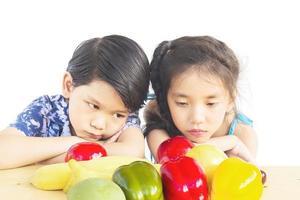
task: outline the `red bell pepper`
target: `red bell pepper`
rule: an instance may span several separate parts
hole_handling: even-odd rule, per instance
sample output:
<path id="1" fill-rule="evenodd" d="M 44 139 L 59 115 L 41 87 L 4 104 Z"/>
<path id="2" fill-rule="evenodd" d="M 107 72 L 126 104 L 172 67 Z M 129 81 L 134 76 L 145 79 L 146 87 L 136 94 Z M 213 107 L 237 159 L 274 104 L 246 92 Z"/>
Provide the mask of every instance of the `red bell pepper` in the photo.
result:
<path id="1" fill-rule="evenodd" d="M 163 185 L 164 190 L 164 194 L 165 200 L 208 200 L 208 187 L 206 177 L 202 169 L 193 158 L 183 156 L 175 160 L 170 160 L 164 163 L 160 168 Z"/>
<path id="2" fill-rule="evenodd" d="M 65 158 L 65 162 L 70 161 L 68 160 L 73 159 L 79 161 L 86 160 L 90 160 L 96 158 L 107 156 L 107 154 L 105 148 L 100 145 L 101 144 L 90 142 L 82 142 L 72 145 L 68 150 Z"/>
<path id="3" fill-rule="evenodd" d="M 189 150 L 193 148 L 193 143 L 189 141 L 186 137 L 182 136 L 176 136 L 166 140 L 162 143 L 159 146 L 157 153 L 157 162 L 161 164 L 170 160 L 175 160 L 180 157 L 185 155 Z"/>

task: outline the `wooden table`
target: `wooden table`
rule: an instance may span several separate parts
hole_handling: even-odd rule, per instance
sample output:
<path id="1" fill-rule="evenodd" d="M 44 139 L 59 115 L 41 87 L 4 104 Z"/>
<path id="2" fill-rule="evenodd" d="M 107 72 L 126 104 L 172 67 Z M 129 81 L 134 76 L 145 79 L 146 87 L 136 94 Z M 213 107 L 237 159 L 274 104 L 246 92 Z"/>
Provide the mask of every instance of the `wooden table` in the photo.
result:
<path id="1" fill-rule="evenodd" d="M 35 189 L 29 182 L 30 178 L 39 166 L 37 165 L 20 168 L 8 170 L 0 170 L 0 199 L 7 200 L 66 200 L 66 195 L 61 191 L 46 191 Z M 266 182 L 263 195 L 262 200 L 280 200 L 284 199 L 289 200 L 296 200 L 300 199 L 300 167 L 294 167 L 282 166 L 280 167 L 262 167 L 263 170 L 266 171 L 268 177 Z"/>

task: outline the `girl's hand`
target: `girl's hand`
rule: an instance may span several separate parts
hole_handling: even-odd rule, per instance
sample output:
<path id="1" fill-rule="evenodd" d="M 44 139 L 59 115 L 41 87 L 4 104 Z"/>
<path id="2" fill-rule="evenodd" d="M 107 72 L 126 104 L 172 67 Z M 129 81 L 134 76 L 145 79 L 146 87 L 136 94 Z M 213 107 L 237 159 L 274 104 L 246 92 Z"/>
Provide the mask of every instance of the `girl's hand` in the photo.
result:
<path id="1" fill-rule="evenodd" d="M 236 143 L 235 147 L 232 148 L 232 149 L 225 152 L 226 153 L 228 157 L 238 157 L 248 162 L 254 163 L 254 159 L 253 157 L 246 146 L 237 138 L 235 139 L 237 139 L 237 143 Z"/>
<path id="2" fill-rule="evenodd" d="M 194 145 L 209 144 L 216 146 L 218 148 L 223 151 L 230 157 L 238 157 L 248 162 L 254 162 L 254 159 L 250 152 L 246 146 L 239 138 L 234 135 L 225 135 L 227 136 L 216 137 L 209 139 L 207 142 L 199 144 L 200 143 L 194 143 Z"/>

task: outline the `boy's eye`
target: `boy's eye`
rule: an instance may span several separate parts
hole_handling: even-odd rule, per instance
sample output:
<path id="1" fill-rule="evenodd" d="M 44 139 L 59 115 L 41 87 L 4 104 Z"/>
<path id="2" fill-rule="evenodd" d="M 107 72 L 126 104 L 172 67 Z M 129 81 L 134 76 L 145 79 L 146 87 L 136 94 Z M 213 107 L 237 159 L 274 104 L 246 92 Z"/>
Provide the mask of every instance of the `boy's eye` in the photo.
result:
<path id="1" fill-rule="evenodd" d="M 115 118 L 125 118 L 126 116 L 124 114 L 116 113 L 113 115 Z"/>
<path id="2" fill-rule="evenodd" d="M 98 110 L 99 108 L 100 107 L 92 103 L 88 103 L 88 106 L 93 109 Z"/>

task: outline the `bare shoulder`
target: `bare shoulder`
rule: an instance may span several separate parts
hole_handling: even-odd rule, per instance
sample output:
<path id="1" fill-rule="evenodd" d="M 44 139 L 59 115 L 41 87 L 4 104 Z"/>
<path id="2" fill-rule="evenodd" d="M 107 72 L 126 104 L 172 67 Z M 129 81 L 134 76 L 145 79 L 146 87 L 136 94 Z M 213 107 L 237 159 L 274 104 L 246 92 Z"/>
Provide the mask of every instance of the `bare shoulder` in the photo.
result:
<path id="1" fill-rule="evenodd" d="M 170 138 L 165 130 L 161 129 L 154 129 L 150 131 L 147 137 L 147 140 L 165 140 L 169 138 Z"/>
<path id="2" fill-rule="evenodd" d="M 234 134 L 235 135 L 239 138 L 242 139 L 242 138 L 246 138 L 255 136 L 256 138 L 256 133 L 254 129 L 250 126 L 245 124 L 239 123 L 237 126 L 235 131 Z"/>
<path id="3" fill-rule="evenodd" d="M 150 150 L 156 161 L 156 159 L 157 151 L 159 147 L 160 144 L 166 140 L 170 138 L 165 130 L 161 129 L 152 129 L 147 136 L 147 143 Z"/>
<path id="4" fill-rule="evenodd" d="M 240 123 L 239 123 L 235 131 L 234 135 L 242 141 L 248 148 L 252 154 L 253 155 L 255 156 L 256 155 L 257 147 L 257 135 L 255 131 L 251 126 Z"/>

